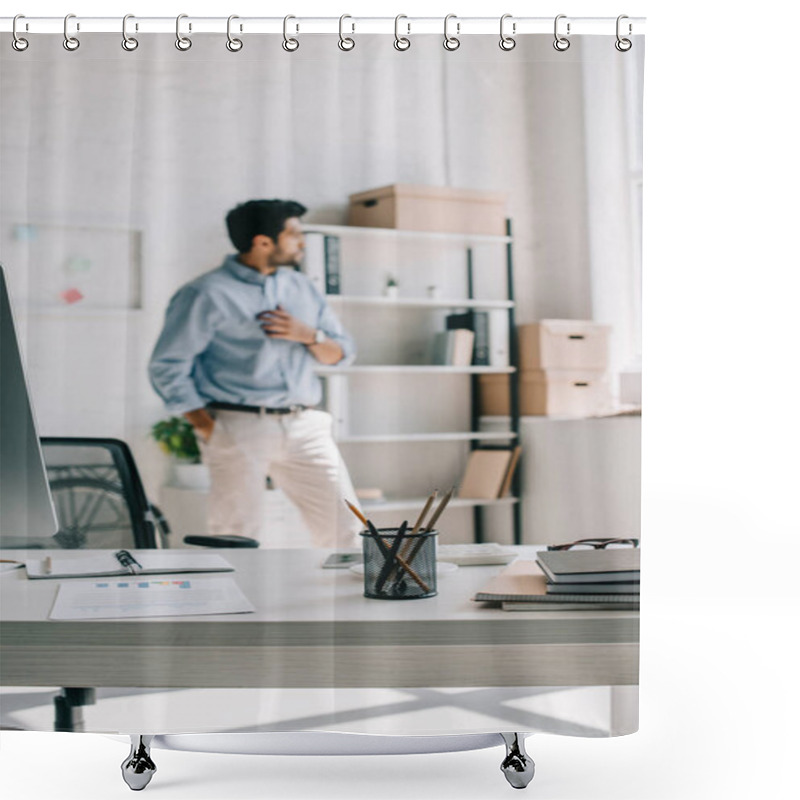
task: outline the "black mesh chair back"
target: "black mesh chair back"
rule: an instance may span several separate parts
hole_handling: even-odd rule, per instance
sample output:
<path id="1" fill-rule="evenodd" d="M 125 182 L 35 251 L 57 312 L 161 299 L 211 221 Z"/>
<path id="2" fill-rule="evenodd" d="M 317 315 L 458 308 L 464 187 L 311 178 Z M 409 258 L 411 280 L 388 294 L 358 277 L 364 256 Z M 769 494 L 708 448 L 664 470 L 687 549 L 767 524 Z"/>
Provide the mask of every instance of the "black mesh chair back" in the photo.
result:
<path id="1" fill-rule="evenodd" d="M 132 453 L 125 443 L 117 439 L 105 438 L 44 437 L 40 440 L 59 527 L 55 537 L 55 546 L 66 548 L 116 549 L 166 547 L 169 529 L 159 510 L 148 501 Z"/>

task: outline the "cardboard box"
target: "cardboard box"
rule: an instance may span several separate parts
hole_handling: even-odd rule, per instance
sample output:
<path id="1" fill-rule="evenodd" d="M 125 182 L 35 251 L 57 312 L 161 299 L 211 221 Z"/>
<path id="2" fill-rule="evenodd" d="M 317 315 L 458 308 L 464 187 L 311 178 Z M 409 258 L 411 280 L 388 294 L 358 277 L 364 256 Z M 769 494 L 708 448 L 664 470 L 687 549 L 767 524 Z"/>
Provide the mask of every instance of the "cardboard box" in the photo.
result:
<path id="1" fill-rule="evenodd" d="M 467 234 L 506 235 L 506 194 L 443 187 L 405 184 L 394 184 L 351 195 L 348 217 L 348 224 L 353 226 L 391 228 L 406 230 L 444 232 Z"/>
<path id="2" fill-rule="evenodd" d="M 606 370 L 608 365 L 608 346 L 611 327 L 590 321 L 576 320 L 542 320 L 536 323 L 517 326 L 519 354 L 519 366 L 521 370 Z"/>
<path id="3" fill-rule="evenodd" d="M 520 414 L 524 416 L 544 415 L 570 417 L 589 417 L 605 412 L 610 408 L 611 398 L 607 373 L 603 371 L 569 370 L 526 370 L 519 373 Z M 481 375 L 479 380 L 480 394 L 480 414 L 489 416 L 510 414 L 510 375 Z"/>

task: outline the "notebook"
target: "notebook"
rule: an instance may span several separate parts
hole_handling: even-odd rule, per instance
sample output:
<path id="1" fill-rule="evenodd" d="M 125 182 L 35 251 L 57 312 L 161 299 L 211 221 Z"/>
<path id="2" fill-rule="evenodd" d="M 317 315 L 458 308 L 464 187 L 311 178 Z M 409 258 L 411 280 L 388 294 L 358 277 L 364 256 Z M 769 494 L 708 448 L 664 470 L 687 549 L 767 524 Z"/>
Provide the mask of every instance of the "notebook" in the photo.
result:
<path id="1" fill-rule="evenodd" d="M 186 573 L 219 572 L 234 571 L 233 566 L 224 558 L 216 554 L 199 554 L 153 550 L 137 551 L 120 550 L 76 556 L 69 558 L 51 558 L 29 560 L 25 562 L 28 578 L 35 579 L 85 578 L 90 577 Z"/>
<path id="2" fill-rule="evenodd" d="M 582 603 L 589 607 L 594 603 L 639 603 L 639 594 L 602 593 L 590 594 L 561 594 L 555 595 L 547 593 L 547 580 L 535 561 L 518 559 L 487 583 L 474 597 L 474 601 L 505 603 L 503 602 L 562 603 Z"/>
<path id="3" fill-rule="evenodd" d="M 548 579 L 554 583 L 585 583 L 635 581 L 640 580 L 640 548 L 626 548 L 555 551 L 540 551 L 537 555 L 537 560 Z"/>

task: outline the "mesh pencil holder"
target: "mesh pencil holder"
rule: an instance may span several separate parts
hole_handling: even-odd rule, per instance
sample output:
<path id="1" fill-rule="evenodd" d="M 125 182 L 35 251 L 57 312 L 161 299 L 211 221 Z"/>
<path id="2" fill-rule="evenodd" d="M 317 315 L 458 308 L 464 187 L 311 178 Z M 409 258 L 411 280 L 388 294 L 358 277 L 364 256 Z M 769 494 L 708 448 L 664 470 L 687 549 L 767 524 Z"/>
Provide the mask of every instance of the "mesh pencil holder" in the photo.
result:
<path id="1" fill-rule="evenodd" d="M 427 531 L 402 537 L 396 553 L 392 554 L 398 535 L 398 528 L 378 528 L 379 541 L 368 531 L 362 531 L 364 574 L 364 596 L 375 599 L 398 600 L 418 599 L 437 595 L 436 568 L 436 531 Z"/>

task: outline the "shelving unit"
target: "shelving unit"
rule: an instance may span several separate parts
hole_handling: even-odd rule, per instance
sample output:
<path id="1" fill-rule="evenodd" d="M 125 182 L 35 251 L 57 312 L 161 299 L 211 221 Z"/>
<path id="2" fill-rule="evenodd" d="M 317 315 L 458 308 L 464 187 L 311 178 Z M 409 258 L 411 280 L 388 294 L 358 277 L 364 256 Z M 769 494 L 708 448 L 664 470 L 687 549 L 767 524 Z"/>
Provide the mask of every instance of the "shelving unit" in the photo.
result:
<path id="1" fill-rule="evenodd" d="M 473 235 L 331 225 L 308 225 L 307 231 L 339 237 L 342 250 L 340 278 L 344 293 L 325 296 L 354 337 L 361 355 L 367 348 L 366 361 L 393 360 L 398 363 L 360 363 L 342 367 L 320 367 L 317 371 L 326 381 L 326 404 L 334 419 L 334 436 L 346 450 L 345 459 L 351 465 L 366 460 L 380 461 L 370 447 L 377 444 L 404 446 L 403 457 L 392 455 L 398 470 L 419 468 L 426 459 L 405 454 L 417 446 L 435 448 L 434 460 L 443 457 L 446 448 L 475 448 L 483 443 L 512 444 L 518 440 L 519 428 L 514 331 L 514 313 L 511 222 L 507 221 L 507 236 Z M 507 366 L 442 366 L 429 363 L 420 343 L 432 341 L 433 320 L 452 311 L 481 310 L 507 313 Z M 442 417 L 439 389 L 445 381 L 456 382 L 447 389 L 453 396 L 453 414 L 446 420 L 448 427 L 456 418 L 464 420 L 462 430 L 351 430 L 349 406 L 368 397 L 390 419 L 393 410 L 380 404 L 401 391 L 431 394 L 428 413 Z M 482 374 L 509 374 L 511 383 L 512 405 L 508 431 L 479 431 L 478 376 Z M 513 542 L 522 543 L 518 475 L 514 476 L 510 496 L 491 500 L 453 498 L 449 509 L 472 509 L 474 540 L 483 541 L 483 507 L 494 506 L 513 507 Z M 391 497 L 378 503 L 364 503 L 366 512 L 417 512 L 427 499 L 421 496 Z M 416 341 L 409 354 L 397 356 L 399 336 L 386 335 L 385 348 L 381 347 L 379 330 L 388 320 L 409 319 L 395 325 Z M 489 262 L 493 273 L 487 285 L 499 296 L 479 296 L 475 250 L 492 251 Z M 403 293 L 393 298 L 381 295 L 382 270 L 387 268 L 382 247 L 386 251 Z M 422 281 L 446 271 L 448 291 L 434 297 Z M 495 266 L 504 261 L 505 292 Z M 361 426 L 369 426 L 369 414 L 359 413 L 356 419 Z M 434 428 L 436 420 L 422 419 L 418 428 Z M 407 249 L 417 250 L 411 261 L 399 254 Z M 351 385 L 359 382 L 360 395 Z M 456 484 L 460 474 L 450 478 Z M 441 492 L 450 486 L 439 484 Z"/>

